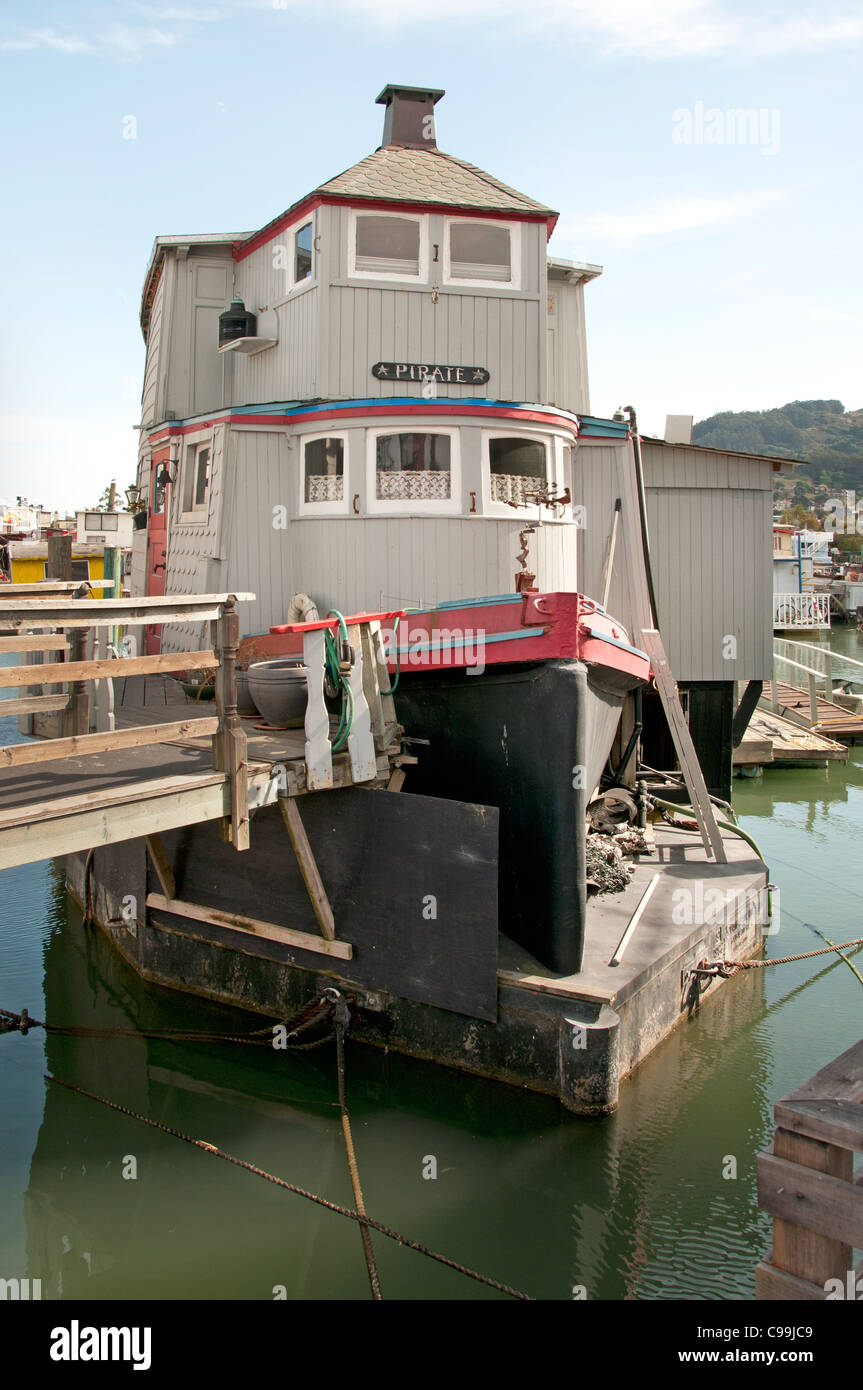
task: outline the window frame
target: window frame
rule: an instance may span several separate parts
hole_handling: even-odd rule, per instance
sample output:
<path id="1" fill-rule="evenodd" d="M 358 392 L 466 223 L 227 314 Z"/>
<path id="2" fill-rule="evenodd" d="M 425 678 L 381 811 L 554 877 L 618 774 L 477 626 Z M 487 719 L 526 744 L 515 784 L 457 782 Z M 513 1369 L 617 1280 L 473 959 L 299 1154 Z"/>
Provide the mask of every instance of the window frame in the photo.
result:
<path id="1" fill-rule="evenodd" d="M 504 502 L 493 500 L 491 494 L 490 442 L 494 439 L 516 438 L 545 445 L 546 459 L 546 486 L 556 485 L 556 492 L 563 493 L 566 487 L 564 449 L 572 443 L 551 429 L 544 430 L 540 427 L 520 428 L 515 422 L 512 428 L 491 428 L 482 430 L 481 453 L 483 509 L 485 515 L 496 517 L 507 517 L 513 521 L 524 515 L 529 520 L 535 520 L 534 505 L 516 509 Z M 572 506 L 570 502 L 561 511 L 544 508 L 542 514 L 543 522 L 568 522 L 572 520 Z"/>
<path id="2" fill-rule="evenodd" d="M 298 450 L 298 500 L 297 517 L 308 516 L 349 515 L 351 497 L 350 484 L 350 446 L 349 431 L 336 428 L 305 433 L 296 435 Z M 305 446 L 320 439 L 341 439 L 343 450 L 343 498 L 336 501 L 306 502 L 305 497 Z"/>
<path id="3" fill-rule="evenodd" d="M 465 510 L 460 504 L 461 484 L 460 426 L 417 423 L 412 420 L 405 424 L 393 423 L 366 429 L 366 512 L 370 514 L 421 515 L 447 514 L 461 516 Z M 377 498 L 377 442 L 379 438 L 395 434 L 423 434 L 446 435 L 450 441 L 450 494 L 449 498 L 383 499 Z"/>
<path id="4" fill-rule="evenodd" d="M 443 284 L 449 287 L 486 288 L 516 291 L 521 290 L 522 244 L 522 223 L 503 219 L 446 216 L 444 220 L 443 249 Z M 468 279 L 452 276 L 451 231 L 452 226 L 467 224 L 502 227 L 510 232 L 510 279 L 506 281 L 486 278 Z"/>
<path id="5" fill-rule="evenodd" d="M 288 244 L 288 263 L 285 269 L 286 284 L 286 294 L 291 294 L 294 290 L 305 289 L 317 283 L 317 270 L 318 252 L 316 246 L 317 239 L 316 222 L 316 217 L 312 214 L 302 219 L 289 229 Z M 307 226 L 311 226 L 312 234 L 311 269 L 310 274 L 300 279 L 295 279 L 298 234 Z"/>
<path id="6" fill-rule="evenodd" d="M 214 433 L 208 432 L 185 438 L 182 463 L 179 473 L 179 524 L 194 525 L 207 524 L 210 512 L 214 455 Z M 198 453 L 203 448 L 209 448 L 207 481 L 204 502 L 198 505 L 194 504 L 195 485 L 197 477 Z M 187 478 L 190 465 L 196 469 L 191 488 L 192 508 L 186 510 L 185 503 Z M 170 464 L 166 462 L 166 466 L 170 468 Z"/>
<path id="7" fill-rule="evenodd" d="M 429 266 L 429 218 L 427 214 L 376 211 L 372 208 L 350 208 L 348 223 L 348 278 L 354 280 L 392 281 L 400 283 L 423 284 L 428 282 Z M 419 224 L 419 262 L 417 275 L 386 271 L 358 270 L 356 264 L 356 246 L 357 220 L 361 217 L 381 217 L 394 218 Z"/>

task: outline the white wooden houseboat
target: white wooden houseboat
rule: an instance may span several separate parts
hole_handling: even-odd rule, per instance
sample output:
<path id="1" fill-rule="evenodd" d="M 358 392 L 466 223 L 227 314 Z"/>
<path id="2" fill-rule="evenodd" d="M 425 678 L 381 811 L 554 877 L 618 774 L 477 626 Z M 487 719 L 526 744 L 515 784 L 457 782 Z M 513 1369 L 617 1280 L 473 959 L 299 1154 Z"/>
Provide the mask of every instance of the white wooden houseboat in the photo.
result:
<path id="1" fill-rule="evenodd" d="M 681 1016 L 680 976 L 710 949 L 730 957 L 757 948 L 759 921 L 723 923 L 708 933 L 691 924 L 655 943 L 625 979 L 589 948 L 585 851 L 587 802 L 601 779 L 627 698 L 646 684 L 650 663 L 630 634 L 652 625 L 633 598 L 642 562 L 629 545 L 611 543 L 618 498 L 632 485 L 633 449 L 625 416 L 604 422 L 589 416 L 583 292 L 600 267 L 548 258 L 554 211 L 436 145 L 434 114 L 440 90 L 386 86 L 383 142 L 376 151 L 307 194 L 257 232 L 158 237 L 146 276 L 141 319 L 147 345 L 138 480 L 147 520 L 133 535 L 132 593 L 254 593 L 242 610 L 241 661 L 304 652 L 327 765 L 334 741 L 323 700 L 323 625 L 344 613 L 353 633 L 379 614 L 382 646 L 362 646 L 393 686 L 397 723 L 410 736 L 404 796 L 381 796 L 375 758 L 341 790 L 320 791 L 308 716 L 302 814 L 337 919 L 353 950 L 346 962 L 285 945 L 283 930 L 310 918 L 309 903 L 275 806 L 254 812 L 249 851 L 227 859 L 208 825 L 165 836 L 179 895 L 199 905 L 193 926 L 158 890 L 143 845 L 96 851 L 96 912 L 128 959 L 149 979 L 280 1017 L 330 983 L 354 992 L 369 1040 L 558 1095 L 573 1110 L 613 1109 L 620 1080 Z M 728 773 L 733 682 L 766 676 L 770 636 L 738 655 L 713 652 L 700 622 L 701 656 L 691 664 L 707 707 L 728 709 Z M 769 508 L 772 461 L 749 459 L 722 472 L 722 456 L 707 450 L 697 480 L 724 565 L 736 559 L 716 522 L 715 489 L 738 487 Z M 201 631 L 178 623 L 141 634 L 149 652 L 200 649 Z M 111 922 L 134 871 L 145 904 L 132 936 Z M 765 881 L 762 864 L 701 866 L 736 891 Z M 629 758 L 639 723 L 628 706 L 617 761 Z M 713 614 L 711 632 L 740 631 L 743 609 Z M 680 488 L 679 458 L 667 458 L 663 486 Z M 70 867 L 73 890 L 87 897 L 83 859 Z M 622 905 L 604 921 L 606 938 L 635 908 Z M 588 1052 L 572 1035 L 584 1027 L 594 1039 Z"/>

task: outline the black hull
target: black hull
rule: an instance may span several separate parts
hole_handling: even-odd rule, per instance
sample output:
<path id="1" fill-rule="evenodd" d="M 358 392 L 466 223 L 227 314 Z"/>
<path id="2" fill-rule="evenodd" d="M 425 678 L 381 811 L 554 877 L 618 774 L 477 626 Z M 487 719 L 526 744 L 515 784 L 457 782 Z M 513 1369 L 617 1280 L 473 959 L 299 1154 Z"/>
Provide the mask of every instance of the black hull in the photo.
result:
<path id="1" fill-rule="evenodd" d="M 411 769 L 406 791 L 500 807 L 499 927 L 547 967 L 560 974 L 576 973 L 582 966 L 586 914 L 585 815 L 587 801 L 597 783 L 610 750 L 625 693 L 637 682 L 622 673 L 589 667 L 578 661 L 551 661 L 533 665 L 490 668 L 480 675 L 470 675 L 464 669 L 401 675 L 396 698 L 398 717 L 410 734 L 431 740 L 428 749 L 418 745 L 419 766 Z"/>

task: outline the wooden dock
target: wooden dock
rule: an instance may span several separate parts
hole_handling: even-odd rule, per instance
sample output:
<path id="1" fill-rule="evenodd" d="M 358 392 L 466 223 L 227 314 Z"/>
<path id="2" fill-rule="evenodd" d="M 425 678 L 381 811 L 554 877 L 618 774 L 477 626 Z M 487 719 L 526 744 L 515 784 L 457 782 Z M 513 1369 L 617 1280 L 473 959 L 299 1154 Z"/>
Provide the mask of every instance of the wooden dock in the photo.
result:
<path id="1" fill-rule="evenodd" d="M 753 714 L 740 744 L 733 750 L 732 763 L 734 768 L 757 767 L 822 766 L 831 761 L 847 762 L 848 752 L 846 745 L 774 713 L 771 709 L 758 708 Z"/>
<path id="2" fill-rule="evenodd" d="M 831 739 L 852 743 L 863 741 L 863 719 L 820 695 L 779 680 L 774 683 L 766 682 L 758 708 L 776 713 L 795 724 Z"/>
<path id="3" fill-rule="evenodd" d="M 773 1245 L 769 1256 L 756 1269 L 756 1298 L 766 1300 L 859 1300 L 863 1291 L 863 1260 L 853 1265 L 853 1250 L 863 1248 L 863 1187 L 854 1171 L 855 1155 L 863 1152 L 863 1042 L 857 1043 L 773 1107 L 776 1127 L 772 1148 L 758 1157 L 758 1206 L 773 1218 Z"/>
<path id="4" fill-rule="evenodd" d="M 18 596 L 0 599 L 0 650 L 31 657 L 27 664 L 0 667 L 0 685 L 24 693 L 0 703 L 0 715 L 17 717 L 56 711 L 64 723 L 61 736 L 0 747 L 0 869 L 144 837 L 167 902 L 175 898 L 173 876 L 159 838 L 163 832 L 219 820 L 223 838 L 239 851 L 249 848 L 251 814 L 259 807 L 278 803 L 328 951 L 339 954 L 332 918 L 295 800 L 307 792 L 361 784 L 397 788 L 403 776 L 400 765 L 414 760 L 403 754 L 391 699 L 377 685 L 379 625 L 369 621 L 356 630 L 352 673 L 354 724 L 343 753 L 333 751 L 333 727 L 323 703 L 323 661 L 320 665 L 320 691 L 312 681 L 305 729 L 255 729 L 242 722 L 237 711 L 235 661 L 240 637 L 235 595 L 121 600 Z M 212 622 L 214 641 L 212 648 L 158 656 L 87 659 L 86 632 L 141 620 Z M 91 732 L 90 683 L 109 680 L 113 685 L 114 727 Z M 189 699 L 170 674 L 192 670 L 215 673 L 215 701 L 202 703 Z M 323 631 L 309 638 L 323 650 Z M 48 686 L 56 693 L 32 695 Z"/>

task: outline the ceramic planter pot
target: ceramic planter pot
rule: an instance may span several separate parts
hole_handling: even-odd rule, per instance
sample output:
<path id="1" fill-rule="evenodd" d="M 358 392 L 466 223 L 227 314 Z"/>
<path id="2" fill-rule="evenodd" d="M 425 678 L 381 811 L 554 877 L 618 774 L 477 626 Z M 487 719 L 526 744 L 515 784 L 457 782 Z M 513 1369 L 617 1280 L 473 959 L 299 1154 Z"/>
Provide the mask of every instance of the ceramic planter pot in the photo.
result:
<path id="1" fill-rule="evenodd" d="M 248 670 L 248 688 L 250 696 L 262 717 L 269 724 L 290 728 L 302 727 L 305 717 L 307 698 L 307 671 L 298 658 L 280 658 L 252 664 Z"/>

